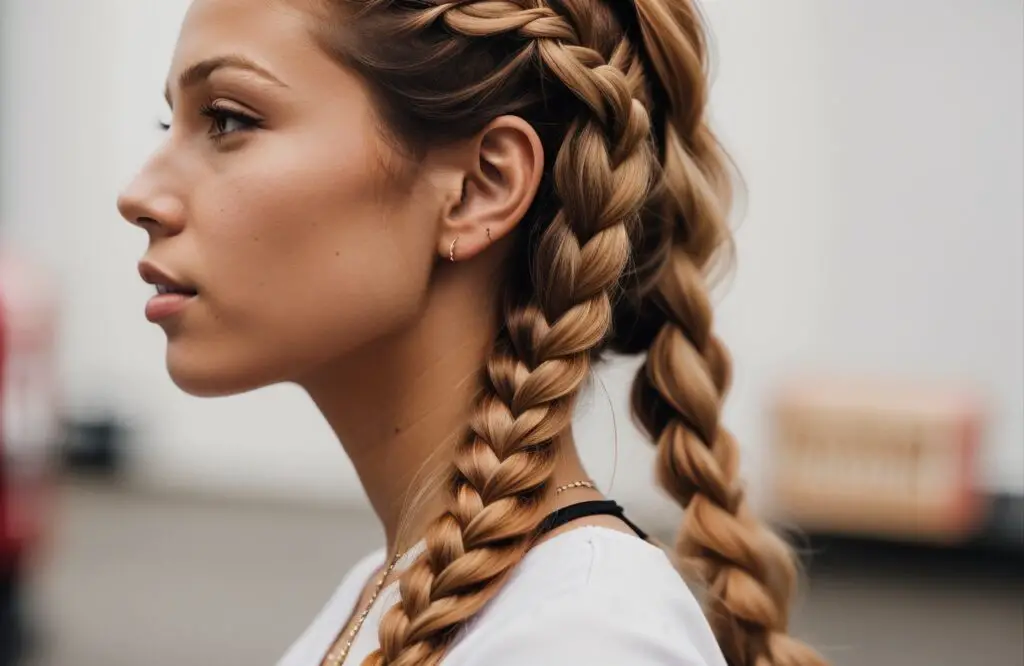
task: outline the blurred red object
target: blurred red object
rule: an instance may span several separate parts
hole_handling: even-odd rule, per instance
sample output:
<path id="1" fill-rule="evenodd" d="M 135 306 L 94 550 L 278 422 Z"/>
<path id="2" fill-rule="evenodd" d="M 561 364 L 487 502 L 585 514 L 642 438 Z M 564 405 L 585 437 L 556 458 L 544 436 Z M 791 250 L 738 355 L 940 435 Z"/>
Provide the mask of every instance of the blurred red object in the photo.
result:
<path id="1" fill-rule="evenodd" d="M 6 570 L 17 569 L 45 533 L 49 521 L 58 434 L 54 366 L 56 310 L 53 293 L 43 273 L 19 258 L 7 253 L 0 253 L 0 568 Z"/>
<path id="2" fill-rule="evenodd" d="M 791 384 L 778 393 L 774 411 L 770 483 L 772 507 L 777 517 L 805 531 L 953 544 L 973 537 L 983 526 L 985 498 L 978 484 L 977 471 L 984 415 L 978 399 L 958 387 L 899 385 L 885 381 L 817 380 Z"/>

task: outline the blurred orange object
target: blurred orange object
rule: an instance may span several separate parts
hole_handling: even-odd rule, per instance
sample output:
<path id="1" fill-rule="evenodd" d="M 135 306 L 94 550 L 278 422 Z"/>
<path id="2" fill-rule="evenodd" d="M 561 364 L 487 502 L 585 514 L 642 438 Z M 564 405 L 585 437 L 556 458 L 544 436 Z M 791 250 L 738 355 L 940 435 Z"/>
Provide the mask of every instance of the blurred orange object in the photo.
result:
<path id="1" fill-rule="evenodd" d="M 860 381 L 812 380 L 790 385 L 779 393 L 774 408 L 770 483 L 772 507 L 777 517 L 807 531 L 949 543 L 972 537 L 984 520 L 983 499 L 975 477 L 984 415 L 977 400 L 961 391 Z"/>

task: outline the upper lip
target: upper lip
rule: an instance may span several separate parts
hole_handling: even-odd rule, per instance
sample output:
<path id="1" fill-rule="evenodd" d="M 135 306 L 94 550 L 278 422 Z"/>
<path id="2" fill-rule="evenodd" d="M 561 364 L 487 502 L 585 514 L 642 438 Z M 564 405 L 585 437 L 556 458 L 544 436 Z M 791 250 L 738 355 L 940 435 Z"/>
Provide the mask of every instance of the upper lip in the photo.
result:
<path id="1" fill-rule="evenodd" d="M 138 267 L 140 275 L 144 282 L 153 285 L 167 287 L 174 291 L 191 292 L 196 292 L 195 287 L 182 280 L 171 275 L 166 271 L 152 263 L 144 260 L 139 263 Z"/>

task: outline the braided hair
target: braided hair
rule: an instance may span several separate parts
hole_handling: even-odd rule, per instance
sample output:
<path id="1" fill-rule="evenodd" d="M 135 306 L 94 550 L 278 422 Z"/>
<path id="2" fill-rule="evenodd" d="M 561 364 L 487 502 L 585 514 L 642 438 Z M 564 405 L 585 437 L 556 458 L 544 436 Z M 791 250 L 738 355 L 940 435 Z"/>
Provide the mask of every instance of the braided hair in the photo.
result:
<path id="1" fill-rule="evenodd" d="M 700 15 L 689 0 L 318 0 L 323 9 L 316 33 L 325 49 L 365 78 L 389 130 L 413 151 L 471 136 L 499 115 L 517 114 L 536 128 L 548 157 L 541 186 L 509 260 L 500 332 L 485 364 L 483 387 L 444 483 L 450 502 L 425 533 L 425 548 L 400 578 L 400 600 L 386 612 L 380 627 L 380 647 L 363 666 L 418 666 L 438 663 L 458 632 L 497 592 L 534 541 L 563 433 L 570 427 L 575 398 L 604 350 L 647 355 L 634 383 L 632 412 L 657 445 L 659 483 L 688 510 L 677 553 L 697 568 L 709 592 L 709 619 L 731 666 L 811 666 L 823 663 L 814 652 L 786 635 L 787 609 L 796 572 L 789 549 L 749 515 L 737 477 L 737 445 L 720 423 L 721 405 L 729 384 L 730 364 L 724 346 L 713 334 L 706 270 L 731 240 L 727 226 L 729 179 L 725 159 L 706 123 L 706 48 Z"/>

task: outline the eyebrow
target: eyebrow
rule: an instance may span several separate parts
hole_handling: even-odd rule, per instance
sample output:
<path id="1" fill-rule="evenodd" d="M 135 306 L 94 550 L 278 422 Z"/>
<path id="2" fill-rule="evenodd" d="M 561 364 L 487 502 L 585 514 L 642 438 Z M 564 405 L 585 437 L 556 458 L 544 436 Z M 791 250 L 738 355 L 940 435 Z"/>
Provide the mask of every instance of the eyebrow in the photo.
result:
<path id="1" fill-rule="evenodd" d="M 287 88 L 288 86 L 266 69 L 246 57 L 234 54 L 230 54 L 206 59 L 193 64 L 182 71 L 178 78 L 178 89 L 184 89 L 197 86 L 206 80 L 216 71 L 220 69 L 239 69 L 252 72 L 265 79 L 275 85 Z M 170 106 L 170 89 L 168 86 L 165 90 L 165 98 Z"/>

